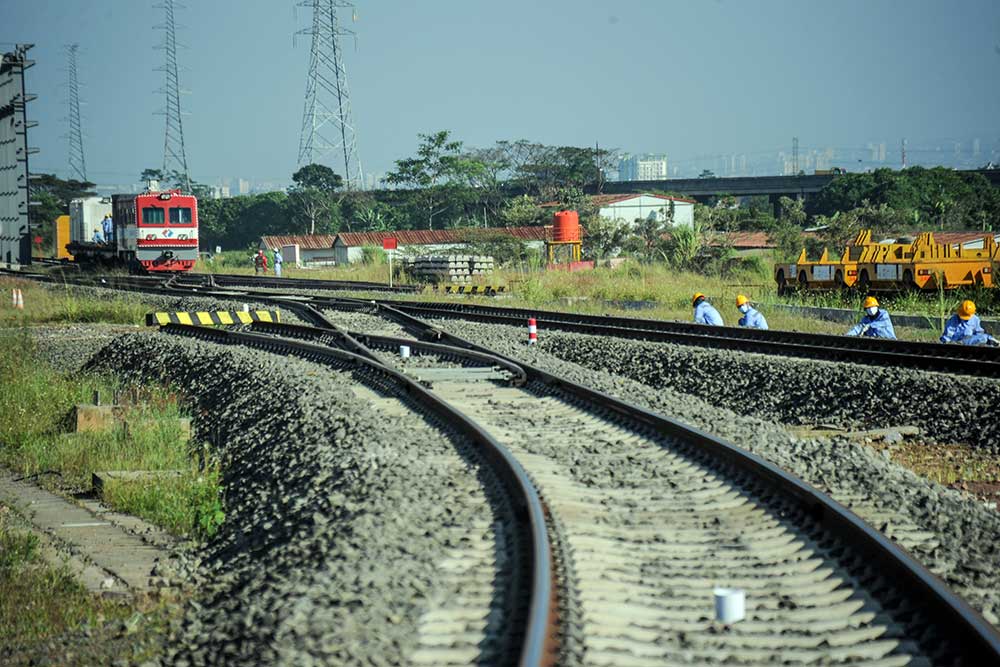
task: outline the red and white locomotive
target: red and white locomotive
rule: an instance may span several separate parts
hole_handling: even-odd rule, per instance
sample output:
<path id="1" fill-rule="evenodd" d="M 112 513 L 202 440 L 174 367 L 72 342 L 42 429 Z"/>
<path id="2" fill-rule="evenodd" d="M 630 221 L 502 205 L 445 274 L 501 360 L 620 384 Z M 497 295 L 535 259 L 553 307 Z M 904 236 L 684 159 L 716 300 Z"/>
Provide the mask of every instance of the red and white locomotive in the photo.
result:
<path id="1" fill-rule="evenodd" d="M 112 195 L 112 232 L 102 243 L 82 238 L 78 235 L 66 246 L 74 261 L 126 265 L 130 270 L 149 272 L 179 272 L 192 270 L 198 255 L 198 222 L 197 199 L 192 195 L 181 194 L 180 190 Z M 82 229 L 83 234 L 93 231 L 97 237 L 104 236 L 100 221 L 94 221 Z"/>

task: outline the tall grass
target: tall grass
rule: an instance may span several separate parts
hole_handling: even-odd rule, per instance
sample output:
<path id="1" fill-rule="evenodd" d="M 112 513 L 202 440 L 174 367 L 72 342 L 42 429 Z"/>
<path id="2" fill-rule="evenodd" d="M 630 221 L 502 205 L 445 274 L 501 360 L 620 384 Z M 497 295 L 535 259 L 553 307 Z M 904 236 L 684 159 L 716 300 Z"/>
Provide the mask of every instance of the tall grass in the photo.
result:
<path id="1" fill-rule="evenodd" d="M 43 285 L 30 281 L 0 277 L 0 327 L 12 327 L 30 324 L 85 323 L 141 324 L 149 307 L 137 299 L 127 299 L 119 297 L 105 298 L 82 296 L 69 286 Z M 23 292 L 24 309 L 16 309 L 12 307 L 11 294 L 15 287 Z"/>
<path id="2" fill-rule="evenodd" d="M 176 394 L 164 388 L 142 388 L 143 401 L 127 409 L 124 422 L 103 431 L 68 433 L 66 420 L 74 405 L 88 403 L 95 390 L 107 397 L 124 392 L 120 382 L 114 377 L 85 374 L 68 377 L 36 359 L 31 338 L 23 333 L 0 338 L 0 463 L 23 475 L 56 472 L 65 488 L 87 489 L 93 472 L 111 470 L 182 470 L 180 478 L 127 483 L 135 488 L 119 488 L 105 498 L 113 507 L 147 518 L 176 533 L 201 537 L 211 536 L 222 521 L 218 469 L 210 463 L 207 470 L 198 469 L 203 452 L 193 452 L 180 425 L 181 408 Z"/>

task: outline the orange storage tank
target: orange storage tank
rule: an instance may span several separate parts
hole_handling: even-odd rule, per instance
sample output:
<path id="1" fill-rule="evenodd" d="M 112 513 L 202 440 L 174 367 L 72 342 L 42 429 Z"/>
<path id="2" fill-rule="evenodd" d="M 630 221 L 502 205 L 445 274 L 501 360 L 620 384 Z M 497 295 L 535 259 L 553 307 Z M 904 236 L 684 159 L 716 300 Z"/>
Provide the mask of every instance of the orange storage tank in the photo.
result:
<path id="1" fill-rule="evenodd" d="M 572 210 L 565 210 L 554 213 L 553 241 L 558 242 L 576 242 L 580 241 L 580 232 L 579 217 L 577 212 Z"/>

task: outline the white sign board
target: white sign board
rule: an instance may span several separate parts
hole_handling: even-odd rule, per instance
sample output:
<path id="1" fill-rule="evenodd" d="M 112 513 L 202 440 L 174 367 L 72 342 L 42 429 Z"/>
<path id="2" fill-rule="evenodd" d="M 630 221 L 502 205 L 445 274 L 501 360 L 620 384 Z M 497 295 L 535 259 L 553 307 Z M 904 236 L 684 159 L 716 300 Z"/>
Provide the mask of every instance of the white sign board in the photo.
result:
<path id="1" fill-rule="evenodd" d="M 814 280 L 819 280 L 828 281 L 833 279 L 833 266 L 813 266 L 812 272 Z"/>

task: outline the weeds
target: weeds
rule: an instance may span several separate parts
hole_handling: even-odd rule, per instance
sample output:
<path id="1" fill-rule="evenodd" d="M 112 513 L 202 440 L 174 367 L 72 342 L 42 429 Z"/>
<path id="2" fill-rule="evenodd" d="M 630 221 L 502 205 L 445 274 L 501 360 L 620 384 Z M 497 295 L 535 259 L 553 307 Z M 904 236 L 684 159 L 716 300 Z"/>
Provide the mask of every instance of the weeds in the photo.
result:
<path id="1" fill-rule="evenodd" d="M 224 519 L 219 492 L 219 471 L 210 461 L 204 471 L 197 468 L 195 454 L 180 423 L 181 408 L 176 394 L 164 388 L 143 388 L 143 403 L 128 408 L 123 421 L 104 431 L 65 433 L 65 421 L 74 405 L 88 403 L 95 390 L 106 396 L 128 393 L 114 377 L 85 374 L 68 377 L 37 361 L 30 336 L 23 332 L 17 336 L 0 338 L 0 423 L 0 463 L 26 476 L 50 470 L 60 474 L 63 484 L 74 489 L 88 488 L 93 472 L 109 470 L 184 470 L 179 479 L 155 479 L 141 484 L 127 483 L 104 499 L 116 509 L 141 516 L 177 534 L 203 539 L 211 536 Z"/>

